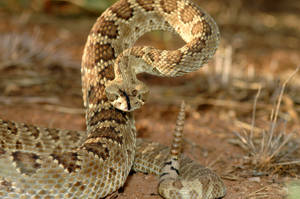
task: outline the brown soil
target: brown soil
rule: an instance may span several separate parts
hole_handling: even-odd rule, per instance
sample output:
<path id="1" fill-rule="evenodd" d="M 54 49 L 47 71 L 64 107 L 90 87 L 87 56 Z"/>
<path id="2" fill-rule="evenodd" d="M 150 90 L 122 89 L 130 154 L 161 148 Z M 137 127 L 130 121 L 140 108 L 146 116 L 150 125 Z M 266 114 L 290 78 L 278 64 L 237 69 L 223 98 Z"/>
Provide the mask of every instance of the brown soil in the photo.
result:
<path id="1" fill-rule="evenodd" d="M 228 90 L 220 81 L 221 77 L 215 74 L 212 78 L 207 76 L 212 73 L 206 69 L 206 73 L 200 72 L 173 79 L 165 79 L 141 74 L 141 79 L 151 86 L 152 96 L 146 106 L 136 112 L 136 125 L 140 137 L 169 145 L 172 139 L 172 133 L 181 99 L 185 99 L 187 104 L 187 117 L 184 130 L 185 136 L 185 153 L 195 160 L 217 172 L 224 180 L 228 191 L 225 199 L 267 198 L 274 199 L 284 198 L 286 194 L 285 184 L 292 179 L 299 179 L 299 167 L 279 168 L 280 172 L 269 170 L 265 172 L 260 172 L 248 165 L 246 158 L 249 154 L 231 142 L 237 138 L 232 132 L 241 132 L 241 126 L 237 123 L 242 120 L 244 124 L 251 124 L 253 98 L 258 90 L 254 89 Z M 28 68 L 13 66 L 0 70 L 0 118 L 50 127 L 79 130 L 85 130 L 84 110 L 82 105 L 80 85 L 80 61 L 83 47 L 90 28 L 95 21 L 96 16 L 83 17 L 57 16 L 53 13 L 48 14 L 32 12 L 12 13 L 4 10 L 0 15 L 0 33 L 19 32 L 28 32 L 33 35 L 37 27 L 42 34 L 38 38 L 45 43 L 50 43 L 59 38 L 57 46 L 63 52 L 68 52 L 74 63 L 72 67 L 64 66 L 65 58 L 60 58 L 59 65 L 38 65 Z M 243 75 L 240 81 L 249 86 L 254 85 L 252 80 L 259 82 L 263 85 L 267 82 L 274 82 L 269 86 L 263 87 L 265 92 L 261 97 L 257 115 L 259 128 L 268 128 L 269 115 L 272 107 L 272 93 L 277 86 L 276 80 L 281 78 L 286 79 L 286 74 L 290 74 L 300 62 L 300 28 L 299 24 L 300 16 L 300 7 L 295 0 L 279 1 L 275 3 L 268 0 L 253 1 L 241 0 L 228 1 L 206 0 L 198 3 L 215 18 L 220 27 L 222 38 L 221 46 L 217 56 L 226 57 L 226 49 L 233 48 L 231 74 L 236 70 L 242 71 Z M 117 196 L 121 199 L 125 198 L 150 199 L 160 198 L 157 193 L 157 177 L 150 175 L 136 173 L 129 176 L 124 188 Z M 294 92 L 293 97 L 286 97 L 283 101 L 283 115 L 287 112 L 291 117 L 288 121 L 288 132 L 299 128 L 300 97 Z M 173 48 L 180 46 L 182 42 L 173 37 L 165 42 L 161 42 L 161 36 L 152 33 L 139 40 L 139 44 L 151 44 L 158 47 Z M 34 83 L 32 76 L 36 78 L 42 75 L 42 83 Z M 245 71 L 256 70 L 255 76 L 250 78 Z M 293 81 L 292 85 L 299 90 L 299 81 Z M 214 62 L 210 62 L 206 68 L 211 67 L 215 71 Z M 163 39 L 170 37 L 164 34 Z M 288 101 L 293 105 L 288 107 Z M 299 73 L 295 79 L 299 80 Z M 298 130 L 296 138 L 300 136 Z"/>

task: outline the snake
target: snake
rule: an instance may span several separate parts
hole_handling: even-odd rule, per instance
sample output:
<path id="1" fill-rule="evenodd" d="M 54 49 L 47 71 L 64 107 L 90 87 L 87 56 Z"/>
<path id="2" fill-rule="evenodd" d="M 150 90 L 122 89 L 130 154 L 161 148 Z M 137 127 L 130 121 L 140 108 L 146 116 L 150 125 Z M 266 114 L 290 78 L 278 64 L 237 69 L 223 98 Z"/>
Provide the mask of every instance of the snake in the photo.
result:
<path id="1" fill-rule="evenodd" d="M 169 199 L 210 199 L 223 198 L 226 193 L 225 185 L 217 174 L 180 153 L 180 143 L 182 139 L 180 131 L 183 125 L 181 110 L 174 135 L 174 139 L 171 148 L 152 141 L 137 138 L 133 112 L 145 104 L 149 93 L 149 88 L 136 77 L 138 73 L 147 73 L 158 76 L 169 77 L 180 76 L 197 70 L 206 63 L 214 55 L 220 40 L 220 35 L 218 27 L 213 19 L 197 5 L 189 0 L 119 0 L 101 14 L 93 26 L 89 34 L 84 48 L 81 67 L 83 100 L 86 113 L 86 131 L 66 130 L 36 126 L 31 124 L 19 123 L 6 120 L 0 120 L 0 198 L 7 199 L 16 199 L 103 198 L 115 192 L 123 186 L 131 170 L 139 172 L 156 174 L 160 178 L 158 187 L 158 191 L 162 197 Z M 138 38 L 153 30 L 168 31 L 179 35 L 186 43 L 181 47 L 175 50 L 158 49 L 151 46 L 142 46 L 134 45 Z"/>

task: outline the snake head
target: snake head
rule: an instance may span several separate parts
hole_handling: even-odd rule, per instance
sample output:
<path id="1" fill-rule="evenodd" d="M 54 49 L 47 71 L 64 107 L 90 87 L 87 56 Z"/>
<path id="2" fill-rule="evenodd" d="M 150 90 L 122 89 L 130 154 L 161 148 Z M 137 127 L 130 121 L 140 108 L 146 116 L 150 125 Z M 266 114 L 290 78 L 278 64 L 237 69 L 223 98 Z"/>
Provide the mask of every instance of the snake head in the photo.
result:
<path id="1" fill-rule="evenodd" d="M 117 81 L 113 80 L 106 85 L 106 89 L 105 89 L 107 97 L 111 104 L 116 108 L 122 111 L 129 112 L 138 109 L 143 105 L 144 105 L 148 96 L 149 91 L 145 84 L 140 81 L 136 81 L 135 83 L 125 83 L 122 81 Z"/>

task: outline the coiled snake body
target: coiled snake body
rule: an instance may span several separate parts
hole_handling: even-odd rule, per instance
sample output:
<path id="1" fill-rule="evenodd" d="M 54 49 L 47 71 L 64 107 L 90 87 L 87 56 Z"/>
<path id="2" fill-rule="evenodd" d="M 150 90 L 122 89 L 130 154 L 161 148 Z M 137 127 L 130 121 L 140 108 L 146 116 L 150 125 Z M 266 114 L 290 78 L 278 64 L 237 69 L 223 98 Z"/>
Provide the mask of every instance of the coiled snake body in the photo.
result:
<path id="1" fill-rule="evenodd" d="M 167 198 L 192 198 L 207 199 L 220 198 L 225 195 L 225 186 L 218 176 L 206 168 L 181 155 L 168 161 L 169 153 L 169 148 L 153 142 L 137 139 L 133 116 L 131 112 L 143 105 L 148 93 L 147 87 L 135 77 L 137 73 L 145 72 L 156 75 L 165 76 L 177 76 L 197 70 L 201 66 L 215 53 L 219 40 L 219 33 L 218 28 L 213 19 L 193 3 L 187 0 L 120 0 L 108 9 L 100 16 L 89 34 L 82 58 L 82 80 L 83 98 L 86 109 L 87 132 L 62 130 L 38 127 L 26 124 L 0 120 L 0 198 L 8 199 L 17 198 L 21 199 L 30 198 L 102 198 L 114 192 L 123 185 L 131 169 L 142 172 L 161 174 L 160 193 Z M 188 43 L 175 51 L 159 50 L 152 47 L 132 46 L 137 39 L 145 33 L 154 30 L 165 30 L 177 33 Z M 179 177 L 172 179 L 172 172 L 176 171 L 178 166 Z M 165 180 L 167 176 L 171 177 L 171 181 Z"/>

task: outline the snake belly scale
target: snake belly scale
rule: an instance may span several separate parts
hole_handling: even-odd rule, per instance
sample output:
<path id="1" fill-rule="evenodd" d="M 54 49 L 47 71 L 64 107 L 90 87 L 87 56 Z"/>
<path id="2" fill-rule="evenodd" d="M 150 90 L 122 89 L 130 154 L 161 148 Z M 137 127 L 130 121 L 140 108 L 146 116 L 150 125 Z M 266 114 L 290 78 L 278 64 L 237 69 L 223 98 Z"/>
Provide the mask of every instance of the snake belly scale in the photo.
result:
<path id="1" fill-rule="evenodd" d="M 170 149 L 157 143 L 136 138 L 136 133 L 132 111 L 143 105 L 148 93 L 148 88 L 136 78 L 136 74 L 143 72 L 161 76 L 179 76 L 196 70 L 214 55 L 219 42 L 219 30 L 213 19 L 195 4 L 187 0 L 120 0 L 105 11 L 97 20 L 90 32 L 84 50 L 82 61 L 82 81 L 83 99 L 86 110 L 86 131 L 73 131 L 39 127 L 32 125 L 0 120 L 0 198 L 7 199 L 16 199 L 102 198 L 114 192 L 123 186 L 131 169 L 141 172 L 153 173 L 159 176 L 166 163 Z M 215 173 L 191 160 L 183 155 L 179 155 L 179 175 L 172 185 L 165 187 L 167 193 L 164 197 L 172 199 L 189 198 L 210 199 L 223 197 L 225 193 L 225 187 L 222 181 Z M 147 46 L 133 46 L 136 40 L 145 33 L 153 30 L 160 30 L 169 31 L 179 34 L 187 44 L 174 51 L 162 50 Z"/>

